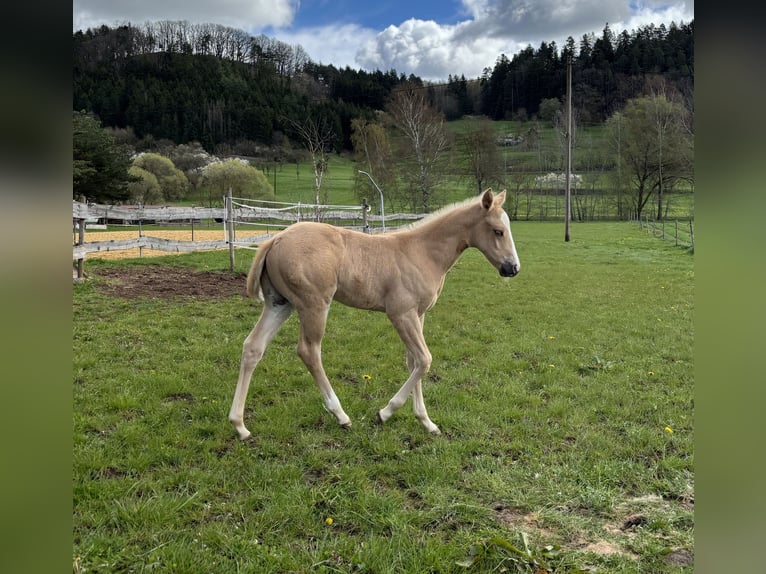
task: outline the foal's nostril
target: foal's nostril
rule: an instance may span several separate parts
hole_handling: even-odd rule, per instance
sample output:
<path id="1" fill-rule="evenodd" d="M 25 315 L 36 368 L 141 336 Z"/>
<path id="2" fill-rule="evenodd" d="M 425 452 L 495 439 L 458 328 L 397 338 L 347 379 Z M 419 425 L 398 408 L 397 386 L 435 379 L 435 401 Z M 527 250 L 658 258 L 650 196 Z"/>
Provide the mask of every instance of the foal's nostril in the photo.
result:
<path id="1" fill-rule="evenodd" d="M 503 262 L 500 267 L 499 271 L 500 271 L 501 276 L 506 277 L 511 277 L 515 276 L 518 272 L 519 268 L 518 264 Z"/>

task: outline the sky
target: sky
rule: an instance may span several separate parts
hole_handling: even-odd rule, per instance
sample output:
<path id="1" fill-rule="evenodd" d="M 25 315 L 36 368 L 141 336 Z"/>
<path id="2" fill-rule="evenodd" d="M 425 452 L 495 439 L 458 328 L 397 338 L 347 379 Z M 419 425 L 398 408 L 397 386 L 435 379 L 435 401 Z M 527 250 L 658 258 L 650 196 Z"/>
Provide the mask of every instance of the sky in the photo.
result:
<path id="1" fill-rule="evenodd" d="M 123 0 L 73 0 L 73 32 L 106 24 L 110 27 L 127 23 L 138 25 L 148 21 L 171 20 L 219 24 L 243 30 L 254 36 L 262 34 L 293 45 L 302 45 L 312 61 L 341 68 L 388 71 L 394 69 L 399 73 L 412 74 L 433 82 L 446 81 L 449 75 L 478 78 L 485 68 L 492 68 L 500 54 L 511 57 L 529 45 L 537 49 L 542 42 L 555 41 L 561 50 L 570 35 L 577 45 L 584 34 L 594 33 L 599 37 L 607 23 L 615 36 L 623 30 L 631 31 L 648 24 L 689 23 L 694 17 L 694 2 L 677 0 L 379 0 L 372 2 L 352 0 Z"/>

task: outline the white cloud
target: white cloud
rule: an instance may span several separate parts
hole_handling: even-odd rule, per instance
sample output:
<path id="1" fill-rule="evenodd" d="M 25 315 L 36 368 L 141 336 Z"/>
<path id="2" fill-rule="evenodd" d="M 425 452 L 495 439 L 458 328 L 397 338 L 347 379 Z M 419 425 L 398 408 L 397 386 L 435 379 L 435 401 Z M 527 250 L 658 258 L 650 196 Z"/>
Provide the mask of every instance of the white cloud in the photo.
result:
<path id="1" fill-rule="evenodd" d="M 327 65 L 331 64 L 340 69 L 348 66 L 354 69 L 359 67 L 355 60 L 355 52 L 354 47 L 374 39 L 376 32 L 372 30 L 363 28 L 355 24 L 346 24 L 321 27 L 281 30 L 276 30 L 272 36 L 291 45 L 301 45 L 309 55 L 312 61 Z"/>
<path id="2" fill-rule="evenodd" d="M 441 25 L 431 21 L 410 19 L 397 26 L 391 25 L 358 49 L 356 63 L 366 69 L 392 69 L 436 81 L 445 80 L 449 74 L 464 74 L 468 78 L 479 77 L 485 67 L 492 67 L 501 53 L 511 56 L 529 44 L 537 49 L 541 42 L 555 41 L 560 48 L 571 35 L 577 42 L 585 34 L 593 32 L 598 35 L 607 23 L 615 34 L 651 23 L 690 22 L 693 18 L 693 2 L 671 4 L 655 0 L 631 2 L 627 0 L 463 0 L 464 11 L 471 17 L 456 25 Z"/>
<path id="3" fill-rule="evenodd" d="M 446 79 L 450 74 L 457 75 L 464 74 L 468 78 L 480 76 L 483 68 L 492 65 L 497 57 L 508 45 L 507 41 L 494 39 L 476 38 L 460 34 L 465 24 L 454 26 L 444 26 L 431 21 L 411 19 L 398 26 L 390 26 L 370 41 L 361 46 L 356 55 L 356 61 L 362 68 L 388 70 L 394 68 L 399 72 L 413 73 L 425 79 L 436 81 Z"/>
<path id="4" fill-rule="evenodd" d="M 607 23 L 615 34 L 650 24 L 690 22 L 694 16 L 694 1 L 662 0 L 462 0 L 463 22 L 447 25 L 428 20 L 411 19 L 387 27 L 381 31 L 362 27 L 356 24 L 339 24 L 297 29 L 293 25 L 301 0 L 130 0 L 75 0 L 73 6 L 73 30 L 102 25 L 113 25 L 129 21 L 135 24 L 161 20 L 184 20 L 194 23 L 216 23 L 244 30 L 255 35 L 261 32 L 293 45 L 300 44 L 313 61 L 343 67 L 386 70 L 395 69 L 398 73 L 414 74 L 428 80 L 443 81 L 451 74 L 475 78 L 480 76 L 484 68 L 493 66 L 498 56 L 503 53 L 510 57 L 528 45 L 538 48 L 541 42 L 555 41 L 561 49 L 569 35 L 578 42 L 585 33 L 599 34 Z"/>
<path id="5" fill-rule="evenodd" d="M 491 0 L 462 0 L 462 3 L 466 12 L 471 15 L 472 19 L 476 20 L 485 17 L 488 12 L 491 5 Z"/>
<path id="6" fill-rule="evenodd" d="M 693 3 L 691 9 L 686 5 L 682 4 L 678 5 L 670 5 L 664 4 L 657 7 L 652 7 L 647 5 L 643 5 L 631 15 L 627 20 L 614 23 L 620 30 L 624 29 L 631 30 L 650 24 L 658 25 L 663 22 L 667 24 L 672 21 L 678 23 L 684 22 L 687 23 L 693 19 Z"/>
<path id="7" fill-rule="evenodd" d="M 148 21 L 171 20 L 184 20 L 193 23 L 216 23 L 240 29 L 260 28 L 270 26 L 287 26 L 292 22 L 299 3 L 299 0 L 220 0 L 213 2 L 206 0 L 131 0 L 127 3 L 123 0 L 74 0 L 73 5 L 73 30 L 81 30 L 103 24 L 112 25 L 127 22 L 138 24 Z"/>

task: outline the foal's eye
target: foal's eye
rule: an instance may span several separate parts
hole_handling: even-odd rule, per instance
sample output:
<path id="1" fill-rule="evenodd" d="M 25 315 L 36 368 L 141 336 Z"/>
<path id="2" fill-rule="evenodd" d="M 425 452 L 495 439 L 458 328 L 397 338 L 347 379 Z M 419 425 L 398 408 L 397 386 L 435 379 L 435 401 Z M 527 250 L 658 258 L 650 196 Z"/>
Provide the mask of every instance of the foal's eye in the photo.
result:
<path id="1" fill-rule="evenodd" d="M 495 235 L 499 237 L 502 237 L 504 234 L 503 230 L 495 229 L 494 232 Z"/>

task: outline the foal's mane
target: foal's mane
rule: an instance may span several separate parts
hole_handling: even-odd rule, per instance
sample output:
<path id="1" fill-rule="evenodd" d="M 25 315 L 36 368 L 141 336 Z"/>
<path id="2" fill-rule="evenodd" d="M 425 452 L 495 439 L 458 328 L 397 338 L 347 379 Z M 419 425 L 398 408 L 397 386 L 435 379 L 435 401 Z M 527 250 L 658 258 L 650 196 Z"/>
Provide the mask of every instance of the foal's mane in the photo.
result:
<path id="1" fill-rule="evenodd" d="M 416 221 L 404 228 L 404 230 L 414 229 L 441 218 L 447 214 L 458 210 L 461 208 L 477 203 L 481 200 L 481 196 L 477 196 L 468 198 L 462 201 L 447 205 L 427 215 L 420 220 Z"/>

